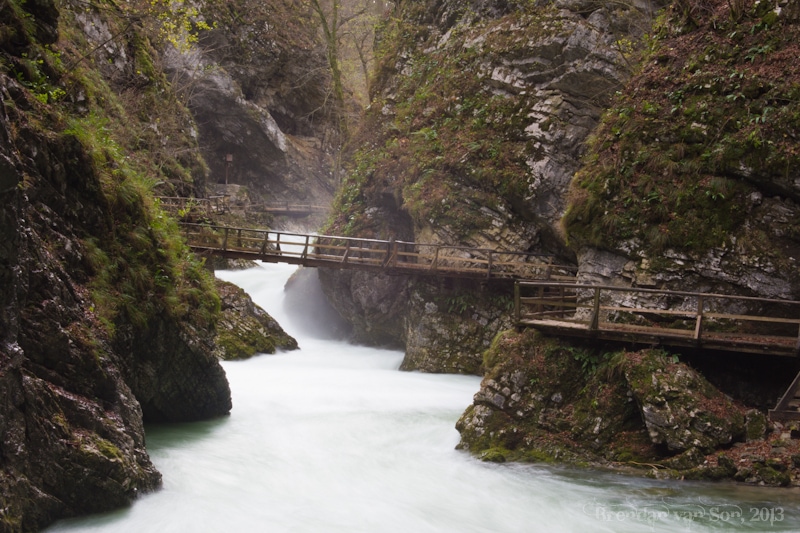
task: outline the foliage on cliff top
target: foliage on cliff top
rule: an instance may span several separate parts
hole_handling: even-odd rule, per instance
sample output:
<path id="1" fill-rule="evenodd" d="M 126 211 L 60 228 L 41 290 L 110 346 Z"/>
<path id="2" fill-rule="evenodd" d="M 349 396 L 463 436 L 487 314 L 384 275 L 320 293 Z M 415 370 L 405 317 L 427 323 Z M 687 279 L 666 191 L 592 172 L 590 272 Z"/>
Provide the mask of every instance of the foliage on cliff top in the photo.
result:
<path id="1" fill-rule="evenodd" d="M 417 228 L 433 225 L 450 227 L 458 237 L 465 237 L 491 223 L 480 211 L 481 207 L 500 209 L 521 206 L 529 193 L 532 177 L 527 161 L 536 158 L 535 147 L 525 133 L 528 117 L 537 100 L 523 91 L 511 92 L 495 87 L 488 79 L 487 65 L 501 57 L 515 57 L 525 53 L 530 41 L 559 34 L 562 30 L 557 10 L 551 6 L 538 8 L 525 1 L 500 18 L 479 21 L 471 26 L 455 26 L 445 39 L 431 35 L 429 15 L 423 2 L 406 5 L 403 18 L 388 18 L 381 29 L 373 85 L 373 101 L 361 128 L 353 140 L 352 168 L 348 169 L 334 211 L 337 215 L 330 225 L 332 231 L 349 234 L 378 233 L 392 231 L 364 215 L 368 207 L 385 203 L 384 196 L 394 197 L 395 205 L 409 215 Z"/>
<path id="2" fill-rule="evenodd" d="M 35 200 L 51 204 L 47 207 L 65 218 L 85 244 L 83 270 L 89 278 L 95 310 L 112 334 L 120 322 L 141 327 L 165 314 L 176 319 L 188 319 L 201 328 L 213 325 L 219 315 L 219 302 L 211 276 L 183 243 L 176 224 L 153 203 L 154 191 L 192 190 L 194 177 L 204 179 L 204 167 L 191 133 L 192 121 L 167 84 L 148 35 L 159 39 L 159 32 L 138 22 L 152 15 L 120 10 L 107 3 L 63 5 L 60 11 L 48 2 L 10 2 L 2 6 L 3 22 L 0 26 L 0 70 L 8 81 L 10 99 L 2 98 L 5 111 L 15 124 L 11 141 L 21 153 L 37 149 L 28 145 L 39 135 L 62 147 L 69 160 L 49 163 L 68 167 L 69 180 L 62 194 L 86 206 L 80 214 L 64 206 L 58 196 L 38 192 L 35 174 L 19 186 Z M 91 25 L 104 41 L 100 47 L 80 29 Z M 56 248 L 62 244 L 48 243 Z"/>
<path id="3" fill-rule="evenodd" d="M 570 206 L 564 218 L 564 226 L 572 243 L 619 250 L 622 245 L 636 253 L 655 255 L 668 248 L 697 253 L 729 243 L 743 225 L 752 191 L 783 195 L 798 201 L 797 189 L 791 184 L 800 160 L 800 73 L 794 66 L 800 52 L 800 22 L 778 13 L 773 2 L 759 1 L 688 0 L 676 3 L 660 18 L 647 61 L 625 89 L 619 93 L 592 142 L 584 169 L 573 180 Z"/>

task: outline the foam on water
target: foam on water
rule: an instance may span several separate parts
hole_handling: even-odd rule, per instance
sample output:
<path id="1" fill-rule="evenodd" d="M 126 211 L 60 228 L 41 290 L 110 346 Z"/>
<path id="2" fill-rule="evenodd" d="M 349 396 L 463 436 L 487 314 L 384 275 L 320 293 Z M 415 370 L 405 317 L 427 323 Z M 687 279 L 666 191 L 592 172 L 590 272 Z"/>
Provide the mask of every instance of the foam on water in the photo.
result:
<path id="1" fill-rule="evenodd" d="M 482 532 L 491 533 L 603 531 L 800 531 L 800 498 L 796 492 L 721 485 L 663 482 L 594 471 L 555 467 L 485 464 L 454 448 L 459 439 L 454 424 L 479 388 L 479 377 L 398 372 L 403 353 L 311 338 L 298 332 L 314 330 L 293 325 L 281 308 L 283 286 L 294 268 L 281 265 L 265 265 L 245 271 L 218 272 L 218 276 L 241 286 L 298 340 L 302 350 L 223 364 L 231 384 L 234 406 L 230 417 L 202 423 L 147 427 L 148 450 L 164 478 L 164 488 L 139 500 L 129 509 L 96 517 L 60 522 L 51 531 L 166 532 L 320 532 L 365 533 Z"/>

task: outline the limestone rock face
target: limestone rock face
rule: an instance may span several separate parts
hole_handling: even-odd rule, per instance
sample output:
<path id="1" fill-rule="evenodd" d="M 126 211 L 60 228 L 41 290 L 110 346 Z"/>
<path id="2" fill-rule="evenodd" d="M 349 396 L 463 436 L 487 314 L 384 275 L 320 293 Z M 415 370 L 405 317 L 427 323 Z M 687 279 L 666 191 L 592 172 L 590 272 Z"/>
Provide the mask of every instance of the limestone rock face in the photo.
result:
<path id="1" fill-rule="evenodd" d="M 356 342 L 372 345 L 397 347 L 403 344 L 406 299 L 403 295 L 408 290 L 406 278 L 398 276 L 376 275 L 371 273 L 352 270 L 344 270 L 320 269 L 319 276 L 324 291 L 334 309 L 352 325 L 351 338 Z"/>
<path id="2" fill-rule="evenodd" d="M 165 63 L 174 85 L 182 92 L 198 124 L 201 147 L 215 183 L 234 183 L 247 186 L 253 202 L 291 201 L 315 205 L 329 205 L 333 186 L 331 147 L 334 131 L 326 102 L 327 70 L 324 57 L 315 43 L 316 26 L 290 2 L 279 1 L 268 4 L 250 0 L 241 0 L 231 3 L 201 3 L 202 16 L 216 24 L 215 28 L 202 33 L 200 41 L 189 50 L 170 49 L 165 52 Z"/>
<path id="3" fill-rule="evenodd" d="M 563 222 L 572 242 L 579 247 L 580 281 L 704 292 L 793 300 L 800 300 L 800 182 L 797 178 L 799 120 L 792 101 L 780 95 L 795 93 L 798 81 L 792 66 L 800 48 L 790 36 L 798 31 L 797 2 L 751 3 L 738 18 L 733 4 L 715 0 L 704 9 L 689 14 L 673 7 L 667 10 L 652 49 L 639 70 L 611 106 L 595 134 L 596 142 L 587 156 L 591 162 L 576 175 L 571 204 Z M 715 311 L 759 315 L 761 304 L 736 302 Z M 729 17 L 731 21 L 725 32 L 718 33 L 717 16 Z M 705 54 L 711 49 L 726 50 L 724 62 Z M 752 117 L 752 110 L 768 108 L 769 120 Z M 756 64 L 746 51 L 764 50 Z M 734 70 L 749 81 L 742 84 L 733 79 Z M 727 41 L 738 35 L 748 35 L 746 41 Z M 733 81 L 714 85 L 726 75 Z M 692 69 L 691 79 L 680 76 Z"/>
<path id="4" fill-rule="evenodd" d="M 511 328 L 509 308 L 496 303 L 510 300 L 492 299 L 499 294 L 488 287 L 468 298 L 440 291 L 431 283 L 416 283 L 412 289 L 405 338 L 406 355 L 400 369 L 439 373 L 470 374 L 480 375 L 483 371 L 482 353 L 490 347 L 489 333 Z M 449 302 L 446 294 L 451 294 Z"/>
<path id="5" fill-rule="evenodd" d="M 217 325 L 217 334 L 213 351 L 218 358 L 226 360 L 246 359 L 258 353 L 274 353 L 278 350 L 292 350 L 298 347 L 296 340 L 287 334 L 275 320 L 249 297 L 242 289 L 230 283 L 217 280 L 217 286 L 222 302 L 222 316 Z"/>
<path id="6" fill-rule="evenodd" d="M 507 250 L 552 253 L 564 263 L 575 259 L 559 237 L 558 223 L 566 204 L 566 189 L 579 165 L 585 142 L 614 91 L 629 77 L 629 68 L 618 46 L 621 38 L 633 43 L 649 24 L 652 6 L 646 2 L 638 10 L 592 2 L 563 2 L 511 6 L 507 1 L 476 2 L 435 1 L 402 5 L 398 13 L 397 41 L 384 45 L 389 52 L 379 72 L 352 171 L 343 184 L 347 191 L 331 233 Z M 498 308 L 486 301 L 473 305 L 465 320 L 453 313 L 429 311 L 430 299 L 412 296 L 436 291 L 413 286 L 393 293 L 394 304 L 377 297 L 377 287 L 372 298 L 381 307 L 407 310 L 405 328 L 393 336 L 406 346 L 408 356 L 403 368 L 432 371 L 477 368 L 483 350 L 506 321 L 498 319 Z M 382 321 L 380 309 L 362 307 L 368 299 L 344 292 L 356 285 L 335 279 L 352 277 L 347 273 L 326 275 L 327 293 L 336 293 L 334 304 L 343 316 L 362 322 L 360 329 L 370 329 L 369 321 Z M 447 289 L 438 292 L 440 301 L 460 297 Z M 356 290 L 363 295 L 374 282 L 365 278 Z"/>
<path id="7" fill-rule="evenodd" d="M 124 377 L 125 366 L 135 364 L 113 349 L 109 341 L 93 328 L 96 318 L 88 310 L 92 305 L 81 282 L 81 248 L 73 231 L 77 221 L 67 214 L 76 211 L 77 205 L 57 192 L 84 170 L 58 165 L 69 148 L 33 137 L 27 147 L 39 153 L 37 157 L 45 166 L 35 178 L 41 188 L 34 187 L 25 192 L 14 184 L 22 181 L 21 171 L 38 172 L 33 159 L 23 161 L 3 147 L 4 176 L 0 255 L 0 398 L 0 454 L 4 459 L 0 480 L 0 503 L 8 520 L 18 520 L 22 530 L 36 530 L 58 517 L 108 510 L 126 504 L 140 491 L 152 490 L 160 484 L 160 476 L 146 454 L 141 407 Z M 7 117 L 0 121 L 0 135 L 6 148 L 10 139 Z M 69 192 L 92 202 L 87 190 Z"/>

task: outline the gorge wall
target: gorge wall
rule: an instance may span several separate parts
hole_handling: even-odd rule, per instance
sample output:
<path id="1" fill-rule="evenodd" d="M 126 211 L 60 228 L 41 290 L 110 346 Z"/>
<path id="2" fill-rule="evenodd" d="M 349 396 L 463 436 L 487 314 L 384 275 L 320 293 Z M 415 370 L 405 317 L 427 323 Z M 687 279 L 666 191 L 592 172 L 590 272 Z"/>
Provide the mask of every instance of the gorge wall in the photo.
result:
<path id="1" fill-rule="evenodd" d="M 789 64 L 800 50 L 793 36 L 798 29 L 798 6 L 796 2 L 707 2 L 676 5 L 660 20 L 650 52 L 640 70 L 604 116 L 602 126 L 596 131 L 587 161 L 574 180 L 564 224 L 570 243 L 581 257 L 579 279 L 589 282 L 604 282 L 796 300 L 800 298 L 800 236 L 798 232 L 800 188 L 797 171 L 800 121 L 796 105 L 800 80 Z"/>
<path id="2" fill-rule="evenodd" d="M 577 266 L 579 282 L 731 294 L 799 300 L 797 184 L 799 82 L 791 65 L 797 55 L 798 1 L 686 1 L 665 4 L 578 2 L 402 2 L 382 30 L 372 102 L 354 147 L 330 233 L 547 253 Z M 797 426 L 764 423 L 763 411 L 773 406 L 798 370 L 796 361 L 734 357 L 703 353 L 628 352 L 618 346 L 583 346 L 526 333 L 494 335 L 509 326 L 508 291 L 483 284 L 464 285 L 342 273 L 325 273 L 322 280 L 336 307 L 354 323 L 356 339 L 406 347 L 405 369 L 485 373 L 481 389 L 459 423 L 463 447 L 487 460 L 565 460 L 579 464 L 650 465 L 655 475 L 736 480 L 781 485 L 800 483 Z M 721 312 L 759 314 L 755 304 L 713 309 Z"/>
<path id="3" fill-rule="evenodd" d="M 379 59 L 371 104 L 349 157 L 350 166 L 335 208 L 336 217 L 326 230 L 338 234 L 554 254 L 562 264 L 577 259 L 560 234 L 559 221 L 566 207 L 568 185 L 579 166 L 585 143 L 614 94 L 630 78 L 630 61 L 643 33 L 649 29 L 658 5 L 652 2 L 606 4 L 582 1 L 534 2 L 401 2 L 381 30 L 377 54 Z M 322 279 L 335 306 L 354 322 L 357 340 L 406 346 L 405 368 L 479 373 L 481 355 L 497 332 L 509 327 L 510 287 L 453 286 L 394 278 L 377 278 L 346 273 L 323 273 Z"/>
<path id="4" fill-rule="evenodd" d="M 232 2 L 205 1 L 198 4 L 198 17 L 209 25 L 190 46 L 166 48 L 164 66 L 173 88 L 191 112 L 197 125 L 199 147 L 210 172 L 209 194 L 229 192 L 221 184 L 233 184 L 246 187 L 245 199 L 253 203 L 285 202 L 326 206 L 330 204 L 335 186 L 335 177 L 332 172 L 334 156 L 339 140 L 329 94 L 329 70 L 319 41 L 317 20 L 295 0 L 282 0 L 268 3 L 239 0 Z"/>
<path id="5" fill-rule="evenodd" d="M 221 21 L 202 44 L 228 60 L 224 68 L 204 62 L 209 77 L 194 83 L 196 99 L 189 98 L 176 70 L 167 69 L 175 55 L 164 58 L 160 52 L 182 43 L 194 47 L 189 29 L 198 29 L 203 15 L 193 8 L 182 12 L 169 2 L 127 2 L 123 5 L 65 0 L 11 0 L 0 3 L 0 343 L 0 531 L 36 531 L 57 519 L 118 508 L 160 485 L 161 478 L 146 451 L 143 423 L 190 421 L 225 415 L 231 408 L 231 393 L 216 355 L 239 356 L 296 345 L 263 313 L 226 288 L 222 303 L 211 272 L 185 246 L 174 220 L 161 211 L 153 195 L 206 196 L 221 172 L 212 154 L 228 151 L 225 125 L 236 135 L 252 134 L 253 146 L 236 137 L 243 150 L 252 152 L 248 174 L 259 190 L 284 191 L 288 173 L 296 172 L 311 182 L 324 181 L 326 122 L 311 115 L 325 93 L 325 80 L 312 79 L 307 92 L 292 92 L 307 71 L 286 66 L 319 66 L 322 57 L 310 42 L 294 48 L 305 37 L 279 18 L 287 13 L 272 8 L 270 23 L 255 17 L 249 22 L 287 32 L 258 41 L 273 52 L 257 70 L 242 57 L 238 72 L 232 60 L 236 47 L 253 39 L 241 14 L 236 25 L 220 13 L 256 10 L 262 3 L 203 5 Z M 298 197 L 317 198 L 314 186 L 292 176 Z M 238 102 L 224 119 L 203 116 L 204 107 L 226 106 Z M 217 338 L 218 327 L 237 332 L 236 343 Z M 280 65 L 259 86 L 259 78 L 277 57 Z M 224 86 L 216 96 L 203 84 Z M 211 43 L 226 39 L 233 43 L 229 49 Z M 164 21 L 175 22 L 173 34 L 165 30 Z M 265 145 L 272 141 L 279 153 Z"/>

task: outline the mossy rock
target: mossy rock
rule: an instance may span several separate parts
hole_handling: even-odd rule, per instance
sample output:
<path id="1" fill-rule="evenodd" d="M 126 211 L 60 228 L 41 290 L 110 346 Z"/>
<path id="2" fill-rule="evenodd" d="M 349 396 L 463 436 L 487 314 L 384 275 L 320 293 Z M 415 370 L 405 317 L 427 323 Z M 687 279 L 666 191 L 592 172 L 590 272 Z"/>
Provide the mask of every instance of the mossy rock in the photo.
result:
<path id="1" fill-rule="evenodd" d="M 218 280 L 217 287 L 222 299 L 222 308 L 221 317 L 217 325 L 214 354 L 221 359 L 227 360 L 246 359 L 260 353 L 273 354 L 279 349 L 292 350 L 298 347 L 296 340 L 287 334 L 271 316 L 253 302 L 242 289 L 232 284 Z"/>

